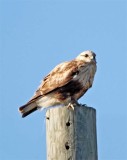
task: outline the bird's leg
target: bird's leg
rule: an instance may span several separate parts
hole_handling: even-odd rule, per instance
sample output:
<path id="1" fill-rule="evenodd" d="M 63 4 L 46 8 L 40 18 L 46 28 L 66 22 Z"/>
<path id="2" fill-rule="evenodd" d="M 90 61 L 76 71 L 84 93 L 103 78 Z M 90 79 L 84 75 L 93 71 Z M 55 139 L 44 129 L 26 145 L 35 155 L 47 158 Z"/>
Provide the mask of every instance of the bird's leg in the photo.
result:
<path id="1" fill-rule="evenodd" d="M 70 107 L 73 111 L 74 109 L 74 107 L 79 106 L 81 105 L 77 102 L 78 101 L 73 99 L 72 98 L 71 103 L 69 103 L 67 107 L 69 109 Z"/>
<path id="2" fill-rule="evenodd" d="M 73 110 L 74 110 L 74 105 L 71 103 L 70 102 L 67 106 L 68 110 L 69 108 Z"/>

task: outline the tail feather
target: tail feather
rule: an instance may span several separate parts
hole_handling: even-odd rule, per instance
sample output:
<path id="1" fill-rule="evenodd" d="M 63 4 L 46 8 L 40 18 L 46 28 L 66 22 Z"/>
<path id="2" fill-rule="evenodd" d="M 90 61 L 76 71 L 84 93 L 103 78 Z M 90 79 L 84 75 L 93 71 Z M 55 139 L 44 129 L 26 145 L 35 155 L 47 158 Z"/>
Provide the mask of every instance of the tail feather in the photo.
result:
<path id="1" fill-rule="evenodd" d="M 19 112 L 21 113 L 23 118 L 30 114 L 38 109 L 38 108 L 35 102 L 31 102 L 33 103 L 26 104 L 22 106 L 19 108 Z"/>

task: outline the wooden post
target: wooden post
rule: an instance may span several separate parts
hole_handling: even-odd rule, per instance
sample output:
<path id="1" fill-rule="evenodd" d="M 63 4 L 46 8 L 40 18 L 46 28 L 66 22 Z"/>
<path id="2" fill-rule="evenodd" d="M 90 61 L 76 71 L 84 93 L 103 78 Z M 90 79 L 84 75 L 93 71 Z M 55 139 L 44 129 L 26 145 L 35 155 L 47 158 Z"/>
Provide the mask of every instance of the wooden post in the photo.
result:
<path id="1" fill-rule="evenodd" d="M 67 107 L 53 108 L 48 110 L 46 114 L 46 126 L 47 146 L 47 160 L 97 160 L 97 146 L 96 125 L 96 110 L 93 108 L 84 106 L 80 105 L 82 106 L 76 106 L 74 110 L 70 109 L 67 109 Z"/>

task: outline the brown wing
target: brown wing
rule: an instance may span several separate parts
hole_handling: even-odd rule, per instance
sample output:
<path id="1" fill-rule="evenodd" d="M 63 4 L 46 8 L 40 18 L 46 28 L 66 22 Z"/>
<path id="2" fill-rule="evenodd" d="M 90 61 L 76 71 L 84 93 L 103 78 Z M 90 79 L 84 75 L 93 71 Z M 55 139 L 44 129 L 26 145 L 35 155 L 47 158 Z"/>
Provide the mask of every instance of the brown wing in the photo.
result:
<path id="1" fill-rule="evenodd" d="M 39 89 L 44 95 L 56 89 L 65 85 L 71 81 L 78 70 L 78 68 L 77 61 L 73 61 L 75 60 L 68 62 L 66 62 L 62 63 L 57 66 L 46 76 L 42 82 L 42 83 L 39 88 Z"/>
<path id="2" fill-rule="evenodd" d="M 81 62 L 74 60 L 73 60 L 69 62 L 64 62 L 56 66 L 43 80 L 37 91 L 36 91 L 34 96 L 32 98 L 28 103 L 30 103 L 39 98 L 40 97 L 41 97 L 51 92 L 56 89 L 65 85 L 70 82 L 73 78 L 73 76 L 77 74 L 79 69 L 83 64 L 84 66 L 84 62 L 80 61 Z"/>

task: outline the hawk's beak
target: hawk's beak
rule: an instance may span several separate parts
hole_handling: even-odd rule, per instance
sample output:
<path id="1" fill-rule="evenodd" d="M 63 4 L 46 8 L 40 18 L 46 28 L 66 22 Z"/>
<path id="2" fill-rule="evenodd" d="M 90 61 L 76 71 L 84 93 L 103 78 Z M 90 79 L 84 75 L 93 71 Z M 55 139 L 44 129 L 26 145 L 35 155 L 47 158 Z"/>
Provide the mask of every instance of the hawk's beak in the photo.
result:
<path id="1" fill-rule="evenodd" d="M 97 61 L 96 60 L 96 54 L 94 52 L 93 56 L 93 60 Z"/>
<path id="2" fill-rule="evenodd" d="M 91 56 L 91 60 L 96 62 L 96 54 L 94 54 Z"/>
<path id="3" fill-rule="evenodd" d="M 93 56 L 93 60 L 97 61 L 96 60 L 96 56 Z"/>

